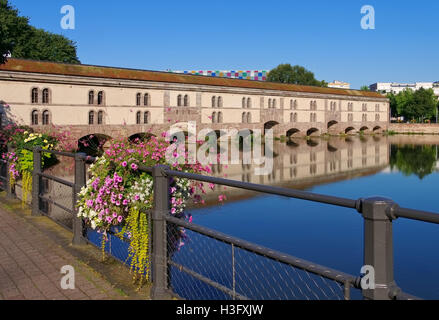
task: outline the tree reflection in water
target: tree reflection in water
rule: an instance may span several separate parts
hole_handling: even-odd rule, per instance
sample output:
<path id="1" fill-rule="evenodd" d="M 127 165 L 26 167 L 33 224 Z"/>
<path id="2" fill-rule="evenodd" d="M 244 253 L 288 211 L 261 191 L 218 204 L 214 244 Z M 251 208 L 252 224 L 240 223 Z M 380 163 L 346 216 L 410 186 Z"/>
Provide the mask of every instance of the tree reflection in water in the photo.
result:
<path id="1" fill-rule="evenodd" d="M 392 145 L 391 147 L 390 166 L 392 170 L 395 168 L 407 176 L 414 174 L 422 180 L 425 177 L 429 175 L 434 171 L 437 159 L 436 151 L 438 146 L 432 145 L 403 145 L 405 146 Z"/>

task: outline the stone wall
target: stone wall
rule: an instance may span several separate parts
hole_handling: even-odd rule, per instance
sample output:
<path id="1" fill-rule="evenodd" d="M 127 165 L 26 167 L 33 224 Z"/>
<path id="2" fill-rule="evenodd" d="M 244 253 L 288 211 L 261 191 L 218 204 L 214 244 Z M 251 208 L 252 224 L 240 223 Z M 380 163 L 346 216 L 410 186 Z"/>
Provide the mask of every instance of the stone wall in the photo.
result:
<path id="1" fill-rule="evenodd" d="M 404 133 L 435 134 L 439 134 L 439 124 L 418 124 L 396 123 L 392 123 L 390 124 L 389 125 L 388 130 L 393 131 L 397 133 Z"/>

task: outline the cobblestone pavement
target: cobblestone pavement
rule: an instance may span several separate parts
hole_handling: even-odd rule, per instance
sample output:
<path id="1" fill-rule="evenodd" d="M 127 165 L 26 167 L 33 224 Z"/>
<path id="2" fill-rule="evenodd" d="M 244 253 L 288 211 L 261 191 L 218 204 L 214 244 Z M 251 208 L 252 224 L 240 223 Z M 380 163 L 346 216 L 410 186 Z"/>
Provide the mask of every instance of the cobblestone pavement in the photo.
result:
<path id="1" fill-rule="evenodd" d="M 94 270 L 80 261 L 38 229 L 23 219 L 5 210 L 0 207 L 0 300 L 100 300 L 127 299 L 126 295 L 114 287 Z M 61 289 L 61 280 L 66 275 L 61 273 L 61 268 L 67 265 L 74 267 L 75 283 L 75 289 Z"/>

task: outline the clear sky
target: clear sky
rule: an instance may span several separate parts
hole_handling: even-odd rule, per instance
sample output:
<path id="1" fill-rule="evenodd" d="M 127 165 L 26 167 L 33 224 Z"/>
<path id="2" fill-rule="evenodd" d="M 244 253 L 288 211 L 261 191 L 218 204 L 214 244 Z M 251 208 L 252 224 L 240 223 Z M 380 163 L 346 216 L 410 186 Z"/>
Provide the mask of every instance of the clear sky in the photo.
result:
<path id="1" fill-rule="evenodd" d="M 350 82 L 353 89 L 376 82 L 392 82 L 439 81 L 439 38 L 438 27 L 439 0 L 339 0 L 335 1 L 321 0 L 263 0 L 223 0 L 195 0 L 173 1 L 133 0 L 118 1 L 112 0 L 47 0 L 43 1 L 9 0 L 23 15 L 29 17 L 32 25 L 56 33 L 62 34 L 77 42 L 79 59 L 81 63 L 155 70 L 264 70 L 273 68 L 281 63 L 299 64 L 313 71 L 317 79 L 326 81 L 339 80 Z M 60 25 L 62 16 L 60 12 L 62 5 L 72 5 L 75 9 L 75 30 L 63 30 Z M 363 30 L 360 23 L 363 16 L 360 11 L 363 5 L 372 5 L 375 10 L 375 30 Z"/>

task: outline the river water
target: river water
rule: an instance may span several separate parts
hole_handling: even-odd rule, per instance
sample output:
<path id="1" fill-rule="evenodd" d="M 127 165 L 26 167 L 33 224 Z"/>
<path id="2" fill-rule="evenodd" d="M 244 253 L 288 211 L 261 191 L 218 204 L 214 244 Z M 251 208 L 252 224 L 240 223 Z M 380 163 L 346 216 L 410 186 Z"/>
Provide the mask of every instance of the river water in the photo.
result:
<path id="1" fill-rule="evenodd" d="M 341 138 L 329 138 L 297 139 L 287 143 L 275 142 L 273 147 L 274 157 L 274 168 L 269 175 L 256 175 L 252 164 L 214 165 L 213 175 L 230 179 L 311 191 L 317 193 L 355 199 L 379 195 L 392 199 L 401 206 L 428 211 L 439 212 L 438 202 L 439 170 L 438 154 L 439 136 L 352 136 Z M 238 189 L 217 186 L 206 195 L 206 205 L 189 208 L 194 223 L 276 250 L 357 276 L 363 263 L 363 218 L 354 210 L 278 196 L 260 194 Z M 393 224 L 395 281 L 405 292 L 427 299 L 439 299 L 439 252 L 437 248 L 439 241 L 439 226 L 431 224 L 398 218 Z M 191 232 L 186 244 L 173 257 L 182 262 L 192 255 L 199 272 L 215 276 L 218 282 L 230 287 L 230 266 L 227 248 L 222 248 L 220 243 L 208 248 L 213 243 L 205 244 Z M 173 269 L 171 279 L 174 290 L 183 297 L 188 299 L 227 298 L 217 292 L 213 293 L 199 283 L 190 283 L 192 279 Z M 261 263 L 258 268 L 253 268 L 260 260 L 242 255 L 244 263 L 241 270 L 242 282 L 261 283 L 256 298 L 273 298 L 263 294 L 272 283 L 268 280 L 266 287 L 262 279 L 275 273 L 269 271 L 271 267 Z M 48 186 L 53 199 L 65 199 L 65 207 L 71 205 L 71 191 L 60 187 Z M 51 168 L 49 173 L 71 181 L 73 163 L 67 166 Z M 49 215 L 68 225 L 71 216 L 51 205 Z M 127 246 L 114 240 L 112 250 L 121 260 L 125 260 Z M 90 239 L 99 245 L 97 234 L 89 233 Z M 217 249 L 216 262 L 207 256 Z M 217 195 L 225 195 L 227 200 L 219 204 Z M 196 250 L 190 244 L 200 241 Z M 278 280 L 279 289 L 285 280 Z"/>
<path id="2" fill-rule="evenodd" d="M 439 136 L 397 136 L 386 137 L 359 137 L 320 139 L 314 141 L 298 140 L 289 145 L 279 143 L 275 148 L 276 159 L 273 174 L 269 176 L 256 176 L 252 167 L 239 165 L 222 167 L 219 174 L 233 179 L 300 189 L 317 193 L 355 199 L 378 195 L 390 198 L 403 207 L 439 212 L 438 200 L 439 172 L 438 152 Z M 363 218 L 354 210 L 277 196 L 256 194 L 235 189 L 217 190 L 217 194 L 224 193 L 229 199 L 221 205 L 213 205 L 206 208 L 192 209 L 193 222 L 258 244 L 355 275 L 359 275 L 363 260 Z M 439 226 L 431 224 L 403 219 L 398 219 L 393 223 L 394 237 L 395 281 L 404 291 L 424 298 L 439 299 L 439 251 L 437 247 L 439 240 Z"/>

